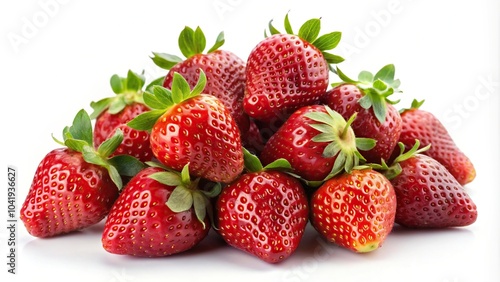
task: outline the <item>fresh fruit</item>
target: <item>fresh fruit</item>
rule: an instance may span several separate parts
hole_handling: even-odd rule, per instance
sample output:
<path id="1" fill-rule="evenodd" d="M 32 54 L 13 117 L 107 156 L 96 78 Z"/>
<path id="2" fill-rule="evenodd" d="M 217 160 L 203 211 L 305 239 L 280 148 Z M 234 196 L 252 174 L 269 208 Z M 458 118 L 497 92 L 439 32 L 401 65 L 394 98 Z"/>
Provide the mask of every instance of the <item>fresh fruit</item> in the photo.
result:
<path id="1" fill-rule="evenodd" d="M 140 114 L 150 110 L 144 103 L 142 99 L 143 92 L 142 88 L 145 82 L 144 77 L 129 70 L 126 78 L 113 75 L 110 80 L 111 87 L 116 95 L 115 96 L 102 99 L 96 102 L 92 102 L 91 106 L 94 110 L 90 117 L 96 119 L 94 129 L 94 145 L 96 148 L 105 140 L 109 138 L 119 129 L 123 132 L 123 141 L 112 155 L 121 155 L 125 154 L 130 155 L 144 162 L 152 160 L 153 156 L 149 143 L 149 133 L 146 131 L 136 130 L 125 125 L 131 120 Z"/>
<path id="2" fill-rule="evenodd" d="M 256 119 L 267 122 L 274 122 L 278 120 L 284 120 L 296 110 L 304 106 L 318 103 L 321 96 L 327 90 L 329 77 L 329 64 L 335 64 L 344 61 L 341 57 L 325 52 L 336 47 L 340 41 L 341 32 L 333 32 L 319 36 L 321 24 L 320 19 L 312 19 L 303 24 L 296 35 L 294 34 L 287 15 L 284 22 L 287 34 L 282 34 L 269 23 L 270 35 L 256 45 L 249 55 L 247 60 L 245 94 L 243 102 L 245 112 L 250 116 Z"/>
<path id="3" fill-rule="evenodd" d="M 313 195 L 310 202 L 311 210 L 311 222 L 314 228 L 327 240 L 352 251 L 361 253 L 373 251 L 381 247 L 394 225 L 396 209 L 396 195 L 390 181 L 380 173 L 369 168 L 352 170 L 352 173 L 344 173 L 332 178 L 319 187 Z"/>
<path id="4" fill-rule="evenodd" d="M 105 250 L 113 254 L 128 255 L 143 257 L 158 257 L 171 255 L 191 249 L 207 236 L 210 229 L 209 218 L 206 214 L 209 202 L 207 192 L 198 189 L 199 178 L 191 182 L 187 167 L 181 172 L 167 171 L 157 166 L 146 168 L 137 174 L 125 187 L 109 213 L 102 236 L 102 243 Z"/>
<path id="5" fill-rule="evenodd" d="M 121 174 L 116 166 L 128 166 L 129 172 L 140 169 L 140 165 L 129 158 L 121 156 L 109 160 L 109 157 L 122 141 L 123 137 L 121 131 L 117 131 L 112 137 L 101 144 L 98 149 L 94 149 L 92 138 L 92 127 L 90 118 L 85 111 L 81 109 L 75 117 L 71 127 L 66 127 L 63 133 L 64 143 L 60 142 L 64 147 L 53 150 L 46 155 L 40 163 L 36 171 L 28 194 L 21 209 L 20 218 L 31 235 L 38 237 L 50 237 L 79 230 L 95 224 L 102 220 L 108 213 L 122 186 Z"/>
<path id="6" fill-rule="evenodd" d="M 290 169 L 289 163 L 284 160 L 279 160 L 263 168 L 257 157 L 247 152 L 245 154 L 245 163 L 248 171 L 236 180 L 224 188 L 217 201 L 217 216 L 220 236 L 230 245 L 253 255 L 264 261 L 271 263 L 277 263 L 286 259 L 295 251 L 303 235 L 308 219 L 308 205 L 306 196 L 300 181 L 279 169 Z"/>
<path id="7" fill-rule="evenodd" d="M 194 30 L 189 27 L 185 27 L 179 35 L 178 43 L 181 52 L 186 58 L 186 60 L 174 55 L 163 53 L 154 52 L 152 59 L 156 65 L 169 71 L 164 79 L 163 86 L 170 89 L 173 82 L 175 73 L 179 73 L 184 77 L 191 87 L 195 86 L 199 78 L 200 69 L 205 72 L 207 83 L 203 93 L 213 95 L 221 100 L 230 113 L 242 132 L 246 132 L 249 127 L 249 118 L 243 110 L 243 102 L 245 79 L 245 62 L 235 54 L 229 51 L 218 49 L 225 43 L 224 34 L 221 32 L 217 38 L 215 44 L 205 54 L 206 39 L 202 30 L 198 27 Z"/>
<path id="8" fill-rule="evenodd" d="M 246 149 L 250 151 L 254 154 L 259 156 L 265 145 L 265 142 L 261 133 L 260 129 L 256 123 L 254 119 L 250 119 L 250 125 L 248 131 L 244 132 L 242 132 L 242 144 Z"/>
<path id="9" fill-rule="evenodd" d="M 373 140 L 357 138 L 350 126 L 357 118 L 355 114 L 346 122 L 342 116 L 325 105 L 314 105 L 303 107 L 295 112 L 266 143 L 260 157 L 264 164 L 268 164 L 277 159 L 283 158 L 289 161 L 295 174 L 310 182 L 320 182 L 343 171 L 350 172 L 354 166 L 358 165 L 363 158 L 357 149 L 368 150 L 374 147 Z"/>
<path id="10" fill-rule="evenodd" d="M 429 146 L 417 150 L 419 147 L 418 139 L 412 149 L 403 154 L 404 150 L 404 145 L 400 143 L 401 154 L 395 160 L 393 165 L 399 165 L 398 173 L 393 177 L 389 177 L 396 193 L 397 203 L 397 208 L 395 222 L 401 225 L 412 228 L 439 228 L 467 226 L 475 222 L 478 214 L 476 206 L 464 188 L 444 166 L 436 160 L 424 154 Z"/>
<path id="11" fill-rule="evenodd" d="M 402 124 L 401 117 L 398 111 L 393 105 L 395 102 L 389 100 L 388 97 L 395 92 L 399 91 L 398 89 L 400 82 L 394 79 L 395 70 L 394 65 L 390 64 L 385 66 L 374 75 L 366 71 L 362 71 L 359 75 L 358 81 L 349 78 L 338 69 L 337 72 L 344 82 L 332 84 L 335 86 L 322 97 L 322 102 L 327 105 L 333 110 L 339 112 L 346 120 L 356 112 L 358 117 L 354 121 L 351 126 L 357 137 L 361 137 L 370 138 L 376 140 L 375 148 L 361 153 L 369 163 L 381 163 L 381 159 L 388 161 L 397 144 L 401 132 Z"/>
<path id="12" fill-rule="evenodd" d="M 200 69 L 200 77 L 198 82 L 192 90 L 186 80 L 178 72 L 174 76 L 174 81 L 170 90 L 161 86 L 154 86 L 153 93 L 145 92 L 144 97 L 145 103 L 154 110 L 140 115 L 128 123 L 130 127 L 140 130 L 151 130 L 150 137 L 151 148 L 157 160 L 169 168 L 179 171 L 188 163 L 190 174 L 194 177 L 201 177 L 211 181 L 228 183 L 236 179 L 243 170 L 243 156 L 240 132 L 230 113 L 217 97 L 207 94 L 201 94 L 206 83 L 205 73 Z"/>
<path id="13" fill-rule="evenodd" d="M 462 186 L 471 182 L 475 179 L 476 172 L 473 164 L 464 152 L 460 150 L 444 126 L 435 115 L 430 112 L 420 109 L 424 101 L 420 101 L 414 100 L 410 109 L 403 109 L 401 115 L 403 123 L 401 134 L 399 141 L 403 143 L 408 151 L 413 146 L 417 138 L 420 142 L 420 146 L 424 147 L 431 144 L 430 149 L 422 153 L 433 158 L 443 165 L 454 177 Z"/>

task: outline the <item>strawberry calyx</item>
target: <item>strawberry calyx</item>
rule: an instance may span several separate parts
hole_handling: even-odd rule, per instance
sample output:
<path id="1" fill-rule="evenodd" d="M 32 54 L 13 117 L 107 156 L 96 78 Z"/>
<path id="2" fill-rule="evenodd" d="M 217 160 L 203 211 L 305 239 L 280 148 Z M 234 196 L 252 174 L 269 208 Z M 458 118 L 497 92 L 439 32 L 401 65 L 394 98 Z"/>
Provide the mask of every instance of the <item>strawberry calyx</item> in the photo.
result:
<path id="1" fill-rule="evenodd" d="M 164 169 L 164 171 L 154 173 L 148 176 L 148 177 L 157 181 L 162 184 L 175 187 L 170 196 L 165 204 L 174 212 L 178 213 L 190 210 L 192 208 L 194 209 L 196 217 L 203 226 L 204 230 L 206 228 L 205 219 L 208 210 L 210 221 L 213 222 L 213 216 L 210 198 L 214 198 L 220 194 L 222 188 L 220 183 L 216 183 L 209 191 L 199 189 L 199 183 L 201 178 L 197 178 L 192 181 L 189 172 L 189 164 L 186 164 L 180 172 L 169 169 L 159 163 L 147 162 L 148 165 Z"/>
<path id="2" fill-rule="evenodd" d="M 395 78 L 395 66 L 392 64 L 388 64 L 383 67 L 374 75 L 368 71 L 361 71 L 358 76 L 358 80 L 351 79 L 337 67 L 335 72 L 342 81 L 331 84 L 332 88 L 345 83 L 356 85 L 359 89 L 363 90 L 364 96 L 359 101 L 360 105 L 365 109 L 373 108 L 373 111 L 378 121 L 382 124 L 385 122 L 387 113 L 387 103 L 392 105 L 397 104 L 400 100 L 393 101 L 388 98 L 391 94 L 403 92 L 399 88 L 400 84 L 400 80 Z"/>
<path id="3" fill-rule="evenodd" d="M 400 153 L 392 162 L 390 166 L 382 159 L 381 164 L 366 164 L 376 170 L 382 172 L 387 179 L 391 180 L 398 176 L 402 172 L 402 168 L 400 163 L 413 157 L 416 155 L 426 151 L 431 148 L 431 144 L 424 147 L 420 148 L 420 141 L 417 139 L 415 139 L 415 143 L 411 149 L 405 152 L 405 145 L 401 142 L 398 143 Z"/>
<path id="4" fill-rule="evenodd" d="M 414 99 L 411 104 L 410 108 L 403 108 L 399 110 L 400 115 L 401 114 L 405 112 L 410 110 L 414 110 L 418 109 L 422 106 L 425 101 L 425 100 L 418 101 L 417 99 Z"/>
<path id="5" fill-rule="evenodd" d="M 152 109 L 139 115 L 126 124 L 130 127 L 139 130 L 150 130 L 161 116 L 169 109 L 173 106 L 179 104 L 184 101 L 197 96 L 201 94 L 206 84 L 206 75 L 200 68 L 200 74 L 196 85 L 191 89 L 188 83 L 182 75 L 178 73 L 174 73 L 173 81 L 171 89 L 168 89 L 160 85 L 154 85 L 151 92 L 146 90 L 143 95 L 145 104 Z"/>
<path id="6" fill-rule="evenodd" d="M 315 142 L 326 142 L 330 143 L 325 148 L 323 152 L 323 157 L 328 158 L 336 156 L 335 162 L 329 175 L 323 181 L 309 181 L 308 184 L 316 186 L 333 177 L 343 172 L 350 173 L 354 168 L 358 168 L 366 160 L 358 150 L 366 151 L 371 150 L 376 144 L 376 140 L 368 138 L 364 138 L 356 137 L 351 126 L 350 126 L 357 116 L 357 112 L 347 121 L 337 112 L 325 105 L 326 112 L 311 112 L 304 115 L 316 123 L 308 124 L 313 128 L 319 131 L 319 134 L 311 139 Z"/>
<path id="7" fill-rule="evenodd" d="M 199 54 L 203 54 L 206 47 L 206 38 L 203 32 L 199 26 L 194 30 L 191 28 L 186 26 L 181 32 L 178 38 L 178 42 L 179 48 L 181 52 L 185 57 L 187 59 Z M 151 58 L 156 65 L 164 69 L 169 70 L 175 65 L 183 61 L 182 58 L 175 55 L 165 53 L 153 52 L 153 56 Z M 224 33 L 220 32 L 216 39 L 214 44 L 207 52 L 207 54 L 215 51 L 225 43 Z"/>
<path id="8" fill-rule="evenodd" d="M 95 102 L 91 102 L 90 106 L 95 110 L 91 113 L 90 118 L 93 119 L 97 118 L 101 113 L 107 110 L 112 114 L 116 114 L 120 112 L 128 105 L 135 103 L 139 103 L 144 104 L 142 96 L 144 94 L 142 89 L 145 83 L 145 79 L 143 73 L 139 74 L 129 70 L 126 77 L 121 77 L 116 74 L 112 75 L 110 79 L 110 84 L 113 91 L 116 95 L 112 97 L 107 97 Z"/>
<path id="9" fill-rule="evenodd" d="M 99 145 L 97 149 L 93 145 L 93 131 L 90 117 L 86 111 L 82 108 L 76 115 L 71 126 L 66 126 L 63 130 L 63 141 L 58 140 L 53 135 L 52 137 L 58 144 L 65 146 L 74 151 L 81 153 L 84 160 L 88 163 L 94 164 L 105 168 L 108 172 L 111 179 L 120 191 L 123 187 L 123 182 L 121 176 L 125 176 L 132 177 L 144 168 L 144 164 L 132 156 L 126 155 L 120 155 L 110 158 L 110 156 L 116 150 L 123 140 L 123 132 L 119 129 L 108 139 Z"/>
<path id="10" fill-rule="evenodd" d="M 341 56 L 335 55 L 326 51 L 334 49 L 339 43 L 341 39 L 341 32 L 336 31 L 319 36 L 321 28 L 321 18 L 314 18 L 307 21 L 301 26 L 297 34 L 295 34 L 290 23 L 289 18 L 287 13 L 284 20 L 284 26 L 286 33 L 292 35 L 296 35 L 305 41 L 313 45 L 321 51 L 325 59 L 329 64 L 338 64 L 345 60 Z M 272 24 L 273 20 L 269 21 L 269 31 L 271 35 L 282 34 L 280 31 L 275 28 Z M 263 36 L 268 37 L 266 30 Z M 329 68 L 333 71 L 332 67 Z"/>
<path id="11" fill-rule="evenodd" d="M 269 170 L 279 170 L 285 172 L 290 172 L 292 169 L 291 165 L 287 159 L 281 158 L 277 159 L 270 163 L 265 166 L 263 166 L 259 158 L 254 154 L 253 154 L 245 148 L 243 146 L 244 159 L 244 163 L 245 169 L 249 172 L 257 172 Z"/>

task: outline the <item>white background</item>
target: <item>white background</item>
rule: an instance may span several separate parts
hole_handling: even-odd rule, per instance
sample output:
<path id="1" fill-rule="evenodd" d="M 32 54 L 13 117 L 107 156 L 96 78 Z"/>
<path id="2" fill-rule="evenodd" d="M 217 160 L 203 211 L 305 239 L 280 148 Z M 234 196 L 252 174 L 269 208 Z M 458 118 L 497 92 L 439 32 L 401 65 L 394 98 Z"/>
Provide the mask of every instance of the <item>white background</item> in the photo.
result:
<path id="1" fill-rule="evenodd" d="M 101 224 L 81 232 L 53 239 L 37 239 L 30 236 L 19 221 L 17 234 L 18 254 L 17 282 L 57 274 L 53 281 L 67 281 L 74 275 L 77 280 L 112 281 L 145 281 L 149 279 L 196 281 L 200 279 L 228 281 L 262 279 L 276 281 L 423 281 L 441 282 L 499 281 L 500 250 L 499 243 L 499 149 L 499 1 L 407 1 L 399 0 L 355 1 L 244 1 L 240 0 L 172 1 L 121 1 L 31 0 L 27 1 L 2 1 L 0 5 L 0 44 L 2 149 L 0 182 L 7 187 L 6 165 L 15 165 L 18 170 L 18 209 L 26 196 L 36 167 L 45 154 L 56 147 L 50 134 L 60 137 L 62 128 L 70 123 L 75 113 L 82 108 L 89 110 L 90 101 L 113 95 L 108 81 L 112 74 L 126 75 L 127 70 L 145 71 L 149 80 L 166 73 L 153 65 L 149 57 L 152 51 L 179 54 L 176 38 L 184 26 L 202 26 L 209 46 L 221 30 L 225 31 L 226 44 L 221 48 L 232 51 L 244 59 L 262 37 L 269 20 L 273 18 L 276 28 L 283 30 L 283 19 L 288 10 L 295 31 L 306 19 L 322 17 L 322 32 L 343 31 L 343 38 L 335 53 L 345 56 L 346 61 L 340 65 L 347 74 L 354 76 L 362 69 L 375 71 L 387 63 L 396 64 L 396 75 L 402 82 L 401 107 L 407 106 L 413 98 L 426 99 L 423 109 L 431 111 L 441 119 L 460 148 L 469 155 L 477 169 L 477 179 L 465 187 L 479 208 L 478 221 L 467 228 L 427 231 L 415 231 L 395 228 L 381 249 L 369 254 L 355 254 L 322 242 L 313 230 L 309 228 L 296 254 L 278 265 L 267 264 L 225 245 L 213 234 L 194 250 L 173 257 L 154 259 L 140 259 L 108 254 L 100 245 Z M 2 277 L 13 279 L 7 273 L 7 228 L 2 226 L 0 250 Z M 7 225 L 7 194 L 2 192 L 0 204 L 1 226 Z"/>

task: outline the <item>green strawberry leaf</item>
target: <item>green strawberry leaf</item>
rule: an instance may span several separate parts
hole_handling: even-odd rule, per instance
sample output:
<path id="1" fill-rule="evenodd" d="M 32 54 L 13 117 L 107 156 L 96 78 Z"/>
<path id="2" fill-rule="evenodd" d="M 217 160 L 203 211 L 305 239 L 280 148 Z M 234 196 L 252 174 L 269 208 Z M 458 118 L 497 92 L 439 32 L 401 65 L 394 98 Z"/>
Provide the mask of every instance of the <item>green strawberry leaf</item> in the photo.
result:
<path id="1" fill-rule="evenodd" d="M 208 201 L 207 197 L 203 194 L 198 191 L 193 193 L 192 194 L 193 201 L 193 205 L 195 212 L 195 214 L 200 223 L 202 223 L 204 229 L 206 228 L 204 220 L 206 216 Z"/>
<path id="2" fill-rule="evenodd" d="M 153 127 L 156 122 L 166 111 L 167 110 L 163 110 L 157 109 L 159 110 L 153 110 L 146 112 L 143 113 L 139 115 L 127 123 L 128 126 L 134 129 L 141 130 L 149 130 Z"/>
<path id="3" fill-rule="evenodd" d="M 392 64 L 388 64 L 381 69 L 375 74 L 374 79 L 375 80 L 379 79 L 388 83 L 389 84 L 390 84 L 394 81 L 395 71 L 395 66 Z"/>
<path id="4" fill-rule="evenodd" d="M 177 213 L 186 211 L 190 209 L 193 205 L 193 195 L 192 191 L 188 188 L 184 186 L 180 185 L 175 188 L 172 192 L 169 198 L 166 203 L 166 204 L 172 211 Z"/>
<path id="5" fill-rule="evenodd" d="M 197 83 L 194 88 L 190 91 L 189 95 L 188 95 L 184 98 L 187 99 L 197 96 L 202 93 L 206 85 L 206 81 L 207 81 L 205 73 L 200 69 L 199 77 Z"/>
<path id="6" fill-rule="evenodd" d="M 108 139 L 101 143 L 98 148 L 97 151 L 100 156 L 104 158 L 108 158 L 118 147 L 122 142 L 124 137 L 123 134 L 122 130 L 118 129 L 117 129 L 111 138 Z"/>
<path id="7" fill-rule="evenodd" d="M 116 114 L 120 112 L 127 106 L 127 102 L 125 100 L 125 96 L 118 96 L 111 100 L 111 101 L 108 106 L 108 112 L 112 114 Z"/>
<path id="8" fill-rule="evenodd" d="M 195 38 L 195 33 L 193 29 L 189 27 L 186 26 L 181 32 L 178 39 L 178 43 L 181 53 L 187 58 L 189 58 L 196 54 L 196 50 L 195 43 L 196 45 Z"/>
<path id="9" fill-rule="evenodd" d="M 200 27 L 197 27 L 194 32 L 194 39 L 195 45 L 194 43 L 193 48 L 194 54 L 202 54 L 206 46 L 206 39 L 204 34 Z"/>
<path id="10" fill-rule="evenodd" d="M 373 83 L 374 78 L 372 73 L 368 71 L 361 71 L 358 76 L 358 78 L 359 82 L 368 84 Z"/>
<path id="11" fill-rule="evenodd" d="M 270 163 L 263 168 L 265 170 L 280 170 L 282 171 L 287 170 L 291 170 L 293 169 L 291 165 L 288 160 L 284 159 L 285 158 L 280 158 Z"/>
<path id="12" fill-rule="evenodd" d="M 171 86 L 172 99 L 175 104 L 178 104 L 185 100 L 184 97 L 188 95 L 191 91 L 189 84 L 182 75 L 176 72 L 175 74 L 174 72 L 172 87 Z"/>
<path id="13" fill-rule="evenodd" d="M 62 144 L 65 146 L 73 150 L 78 152 L 82 152 L 84 148 L 84 147 L 89 145 L 86 141 L 77 139 L 70 138 L 66 138 L 66 140 Z M 62 143 L 58 142 L 59 143 L 61 144 Z"/>
<path id="14" fill-rule="evenodd" d="M 217 38 L 216 39 L 216 43 L 215 41 L 214 45 L 206 52 L 209 53 L 216 51 L 219 48 L 225 43 L 224 32 L 220 32 Z"/>
<path id="15" fill-rule="evenodd" d="M 376 140 L 369 138 L 356 138 L 356 147 L 360 150 L 364 151 L 368 151 L 372 149 L 376 146 Z"/>
<path id="16" fill-rule="evenodd" d="M 153 57 L 150 57 L 157 66 L 163 69 L 169 70 L 174 66 L 179 63 L 183 61 L 183 59 L 177 56 L 169 54 L 163 53 L 153 52 Z"/>
<path id="17" fill-rule="evenodd" d="M 273 20 L 270 20 L 268 25 L 269 29 L 269 30 L 272 36 L 273 35 L 280 34 L 281 32 L 275 28 L 272 24 Z"/>
<path id="18" fill-rule="evenodd" d="M 96 102 L 91 102 L 91 104 L 90 105 L 93 110 L 92 114 L 90 115 L 90 119 L 95 119 L 108 108 L 110 103 L 113 99 L 108 97 L 100 100 Z"/>
<path id="19" fill-rule="evenodd" d="M 121 176 L 133 177 L 134 176 L 142 170 L 146 168 L 146 165 L 133 156 L 127 155 L 118 155 L 113 157 L 108 160 L 109 164 L 115 167 Z"/>
<path id="20" fill-rule="evenodd" d="M 145 91 L 150 92 L 154 91 L 153 90 L 153 86 L 162 86 L 165 79 L 165 76 L 160 76 L 152 81 L 146 86 Z"/>
<path id="21" fill-rule="evenodd" d="M 152 109 L 165 109 L 169 107 L 171 105 L 166 104 L 158 99 L 156 95 L 147 91 L 143 94 L 144 103 L 149 107 Z M 154 92 L 154 87 L 153 90 Z"/>
<path id="22" fill-rule="evenodd" d="M 122 93 L 125 87 L 124 87 L 122 78 L 116 74 L 110 77 L 110 84 L 113 91 L 116 94 Z"/>
<path id="23" fill-rule="evenodd" d="M 165 108 L 168 108 L 175 104 L 172 97 L 172 91 L 162 86 L 154 86 L 153 89 L 153 93 L 155 97 L 156 97 L 158 101 L 166 105 L 167 107 Z"/>
<path id="24" fill-rule="evenodd" d="M 258 172 L 263 170 L 263 166 L 260 160 L 257 156 L 253 154 L 245 148 L 243 146 L 244 160 L 244 165 L 247 170 L 251 172 Z"/>
<path id="25" fill-rule="evenodd" d="M 336 48 L 339 43 L 341 39 L 341 32 L 330 32 L 332 33 L 325 34 L 316 39 L 312 44 L 315 46 L 320 50 L 330 50 Z"/>
<path id="26" fill-rule="evenodd" d="M 165 185 L 177 187 L 176 186 L 182 185 L 182 180 L 180 174 L 176 172 L 168 171 L 161 171 L 163 172 L 158 172 L 150 174 L 148 177 L 155 180 L 160 183 Z"/>
<path id="27" fill-rule="evenodd" d="M 72 126 L 67 129 L 73 139 L 77 139 L 85 141 L 87 144 L 92 145 L 93 143 L 93 130 L 91 121 L 89 116 L 86 111 L 82 109 L 78 112 L 73 121 Z"/>
<path id="28" fill-rule="evenodd" d="M 126 83 L 126 87 L 128 91 L 131 91 L 136 92 L 141 91 L 145 83 L 145 79 L 143 75 L 140 75 L 130 70 L 129 70 L 127 74 Z"/>
<path id="29" fill-rule="evenodd" d="M 315 41 L 318 36 L 320 32 L 321 27 L 321 23 L 320 19 L 311 19 L 307 21 L 300 27 L 298 34 L 299 37 L 306 41 L 311 43 Z"/>
<path id="30" fill-rule="evenodd" d="M 123 181 L 116 167 L 109 165 L 105 166 L 104 166 L 108 171 L 110 177 L 113 182 L 117 187 L 120 191 L 123 187 Z"/>
<path id="31" fill-rule="evenodd" d="M 284 20 L 284 24 L 285 30 L 287 34 L 294 34 L 290 21 L 288 15 L 288 13 L 287 13 Z"/>
<path id="32" fill-rule="evenodd" d="M 329 64 L 338 64 L 344 61 L 344 58 L 340 56 L 336 55 L 324 51 L 322 52 L 325 59 Z M 333 67 L 330 68 L 333 70 Z"/>

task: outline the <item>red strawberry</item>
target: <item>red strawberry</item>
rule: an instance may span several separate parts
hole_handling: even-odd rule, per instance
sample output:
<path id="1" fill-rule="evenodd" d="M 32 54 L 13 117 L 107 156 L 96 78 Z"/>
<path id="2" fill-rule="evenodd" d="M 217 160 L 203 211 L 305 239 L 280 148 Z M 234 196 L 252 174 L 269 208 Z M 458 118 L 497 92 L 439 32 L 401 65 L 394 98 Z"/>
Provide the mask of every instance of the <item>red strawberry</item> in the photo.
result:
<path id="1" fill-rule="evenodd" d="M 357 149 L 368 150 L 374 146 L 373 140 L 356 138 L 350 125 L 356 118 L 355 114 L 347 123 L 341 115 L 324 105 L 313 105 L 303 107 L 295 112 L 266 143 L 260 157 L 263 163 L 267 164 L 279 158 L 283 158 L 289 161 L 295 173 L 307 181 L 320 182 L 327 178 L 344 171 L 349 171 L 363 159 Z"/>
<path id="2" fill-rule="evenodd" d="M 326 52 L 336 47 L 340 40 L 341 32 L 334 32 L 318 37 L 320 30 L 320 19 L 311 19 L 302 25 L 297 35 L 294 35 L 287 15 L 285 19 L 285 28 L 288 34 L 282 34 L 269 23 L 271 35 L 257 44 L 251 52 L 247 60 L 245 94 L 243 102 L 245 112 L 253 118 L 272 123 L 276 120 L 283 120 L 296 110 L 304 106 L 317 103 L 328 87 L 329 73 L 329 64 L 340 63 L 344 59 Z"/>
<path id="3" fill-rule="evenodd" d="M 49 237 L 82 229 L 98 223 L 106 216 L 118 194 L 122 184 L 121 178 L 117 169 L 113 164 L 121 164 L 126 165 L 127 158 L 109 159 L 108 157 L 118 146 L 123 138 L 120 131 L 95 150 L 92 144 L 92 127 L 90 118 L 85 111 L 81 110 L 76 116 L 71 127 L 65 128 L 63 136 L 65 148 L 56 149 L 48 153 L 39 164 L 35 174 L 28 194 L 21 209 L 20 217 L 29 233 L 37 237 Z M 137 163 L 133 163 L 134 168 L 138 170 Z"/>
<path id="4" fill-rule="evenodd" d="M 200 70 L 200 79 L 192 91 L 186 80 L 179 74 L 175 74 L 172 91 L 160 86 L 154 86 L 153 93 L 145 92 L 144 97 L 145 103 L 154 109 L 137 117 L 127 124 L 133 128 L 141 130 L 151 130 L 150 137 L 150 142 L 153 153 L 158 160 L 166 166 L 174 170 L 180 171 L 188 162 L 190 174 L 196 177 L 201 177 L 211 181 L 228 183 L 237 178 L 243 169 L 243 156 L 240 133 L 236 124 L 229 112 L 218 98 L 212 95 L 201 94 L 206 82 L 204 72 Z"/>
<path id="5" fill-rule="evenodd" d="M 250 119 L 250 125 L 248 131 L 244 132 L 242 132 L 242 145 L 247 149 L 256 155 L 259 155 L 260 153 L 263 149 L 265 145 L 265 142 L 258 126 L 255 121 L 256 120 Z"/>
<path id="6" fill-rule="evenodd" d="M 454 177 L 462 186 L 475 180 L 476 173 L 475 169 L 470 159 L 459 149 L 442 123 L 430 112 L 419 109 L 424 101 L 419 102 L 414 100 L 410 109 L 403 110 L 401 115 L 403 123 L 401 135 L 398 141 L 403 143 L 408 151 L 415 143 L 415 139 L 419 139 L 421 148 L 430 144 L 430 149 L 422 153 L 431 157 L 441 163 Z"/>
<path id="7" fill-rule="evenodd" d="M 197 245 L 200 241 L 206 237 L 210 229 L 210 222 L 205 215 L 208 201 L 204 193 L 197 187 L 199 179 L 191 182 L 186 168 L 181 174 L 156 167 L 148 167 L 133 177 L 125 187 L 109 213 L 102 236 L 102 243 L 105 250 L 113 254 L 128 255 L 144 257 L 155 257 L 166 256 L 186 251 Z"/>
<path id="8" fill-rule="evenodd" d="M 119 129 L 123 132 L 124 140 L 113 154 L 113 156 L 125 154 L 130 155 L 142 161 L 148 161 L 152 160 L 153 156 L 149 143 L 149 133 L 146 131 L 135 130 L 125 125 L 131 120 L 140 114 L 150 110 L 142 101 L 144 78 L 136 73 L 129 71 L 127 77 L 123 78 L 116 75 L 111 76 L 111 85 L 113 90 L 117 95 L 113 97 L 105 98 L 99 101 L 90 103 L 94 111 L 91 115 L 91 118 L 96 120 L 94 128 L 94 145 L 96 148 L 105 140 L 109 138 Z"/>
<path id="9" fill-rule="evenodd" d="M 246 132 L 249 127 L 249 121 L 248 117 L 243 110 L 243 102 L 245 78 L 245 62 L 235 54 L 226 50 L 218 50 L 225 42 L 224 33 L 220 33 L 213 47 L 208 50 L 206 54 L 203 52 L 206 46 L 205 35 L 199 27 L 196 30 L 186 27 L 179 35 L 179 47 L 182 53 L 187 58 L 184 60 L 176 56 L 163 53 L 153 53 L 153 61 L 159 66 L 169 71 L 164 80 L 163 86 L 170 89 L 172 86 L 175 72 L 181 74 L 187 81 L 191 87 L 195 86 L 199 78 L 200 69 L 204 71 L 207 78 L 207 84 L 203 93 L 213 95 L 219 98 L 232 115 L 242 132 Z"/>
<path id="10" fill-rule="evenodd" d="M 369 252 L 378 249 L 384 242 L 394 225 L 396 209 L 396 196 L 390 181 L 377 171 L 370 169 L 361 169 L 333 177 L 318 188 L 311 198 L 311 222 L 314 227 L 325 239 L 338 245 L 356 252 Z"/>
<path id="11" fill-rule="evenodd" d="M 347 77 L 339 69 L 337 71 L 340 77 L 347 82 L 337 84 L 323 96 L 322 101 L 331 108 L 339 113 L 346 119 L 357 113 L 357 118 L 351 125 L 357 137 L 361 137 L 370 138 L 376 140 L 376 146 L 372 149 L 362 153 L 368 162 L 375 163 L 380 163 L 381 159 L 388 160 L 397 144 L 401 132 L 402 124 L 400 114 L 388 99 L 389 95 L 396 91 L 399 84 L 399 80 L 394 80 L 395 67 L 391 64 L 385 66 L 373 76 L 370 72 L 364 71 L 359 75 L 359 81 L 355 81 Z"/>
<path id="12" fill-rule="evenodd" d="M 475 222 L 477 218 L 477 210 L 476 206 L 465 190 L 449 171 L 440 163 L 436 160 L 421 153 L 425 153 L 428 148 L 428 146 L 418 150 L 419 144 L 418 139 L 411 150 L 403 154 L 404 146 L 401 142 L 401 155 L 394 161 L 398 168 L 396 176 L 389 176 L 396 192 L 397 200 L 396 223 L 407 227 L 416 228 L 438 228 L 466 226 Z"/>
<path id="13" fill-rule="evenodd" d="M 224 188 L 217 201 L 217 216 L 219 227 L 219 232 L 223 239 L 230 245 L 253 255 L 264 261 L 271 263 L 276 263 L 284 260 L 294 253 L 303 235 L 308 219 L 308 207 L 307 198 L 299 180 L 277 169 L 281 167 L 290 167 L 286 161 L 280 160 L 266 167 L 262 167 L 257 158 L 247 152 L 245 161 L 248 166 L 249 170 L 236 180 Z"/>

